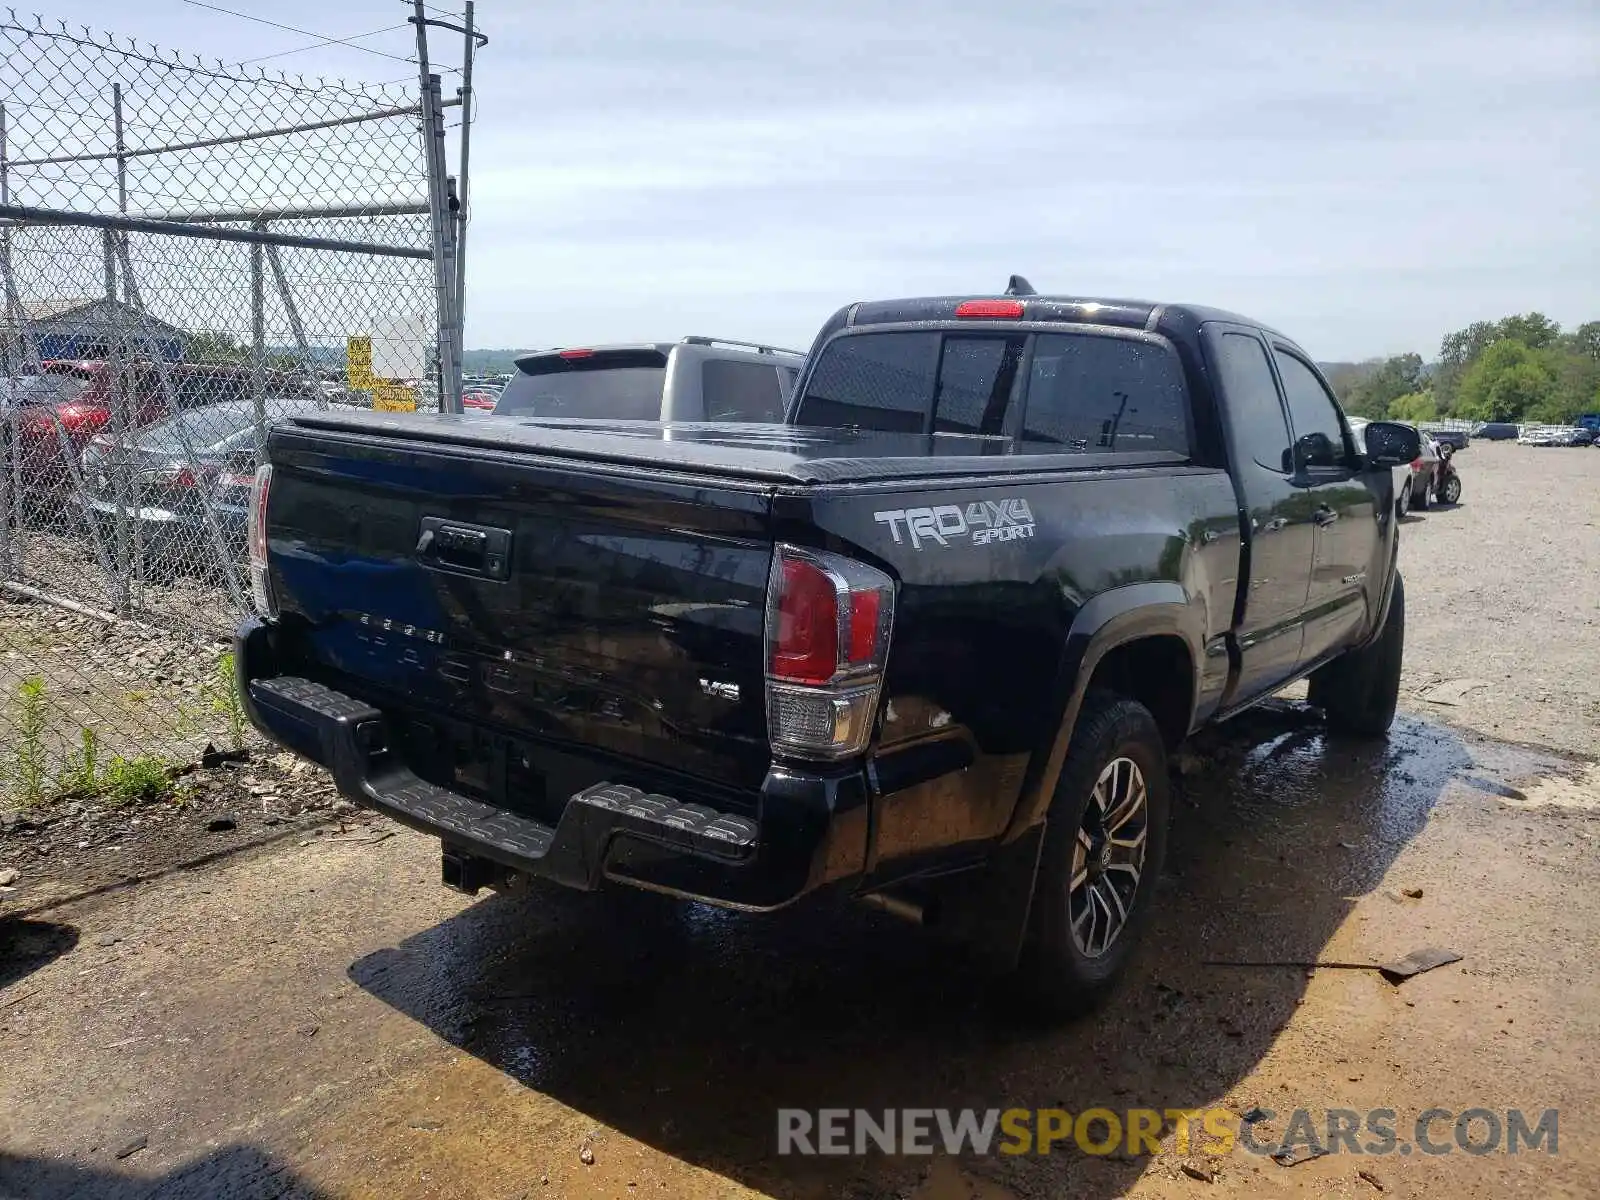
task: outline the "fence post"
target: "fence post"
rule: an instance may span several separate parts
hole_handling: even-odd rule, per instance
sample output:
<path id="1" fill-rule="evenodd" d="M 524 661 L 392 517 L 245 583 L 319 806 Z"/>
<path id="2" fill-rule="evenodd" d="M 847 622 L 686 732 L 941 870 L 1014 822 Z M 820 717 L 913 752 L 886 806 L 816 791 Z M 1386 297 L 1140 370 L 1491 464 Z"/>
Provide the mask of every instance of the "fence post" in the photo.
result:
<path id="1" fill-rule="evenodd" d="M 456 221 L 451 209 L 446 163 L 443 113 L 440 76 L 429 72 L 425 0 L 413 0 L 419 71 L 423 148 L 427 172 L 436 296 L 437 362 L 440 412 L 461 412 L 461 393 L 455 316 L 456 274 L 455 242 Z"/>
<path id="2" fill-rule="evenodd" d="M 17 574 L 13 542 L 12 443 L 11 423 L 8 414 L 0 413 L 0 580 L 13 580 Z M 4 326 L 0 336 L 0 370 L 8 378 L 22 374 L 13 359 L 12 338 L 21 339 L 21 314 L 13 310 L 12 289 L 7 285 L 3 299 Z M 0 101 L 0 205 L 9 202 L 9 183 L 7 167 L 7 113 L 4 101 Z M 9 282 L 10 274 L 10 248 L 11 229 L 0 229 L 0 266 Z"/>
<path id="3" fill-rule="evenodd" d="M 266 462 L 266 435 L 267 417 L 265 391 L 265 304 L 264 251 L 261 242 L 250 246 L 251 354 L 251 395 L 254 411 L 255 440 L 258 462 Z M 267 221 L 259 220 L 252 223 L 252 228 L 264 234 L 267 229 Z"/>
<path id="4" fill-rule="evenodd" d="M 125 150 L 122 90 L 120 82 L 113 82 L 114 129 L 119 212 L 127 214 L 127 162 Z"/>
<path id="5" fill-rule="evenodd" d="M 453 308 L 453 334 L 458 372 L 464 362 L 464 321 L 466 242 L 469 207 L 470 132 L 472 120 L 472 91 L 473 63 L 477 46 L 474 30 L 474 0 L 464 0 L 464 45 L 461 89 L 461 132 L 459 146 L 459 176 L 457 193 L 455 264 L 455 292 Z"/>
<path id="6" fill-rule="evenodd" d="M 102 232 L 102 243 L 105 297 L 115 324 L 115 336 L 107 339 L 106 355 L 110 369 L 110 419 L 112 439 L 112 474 L 116 513 L 113 526 L 115 575 L 111 581 L 112 609 L 118 616 L 128 616 L 133 560 L 131 550 L 128 493 L 129 476 L 132 465 L 128 436 L 130 429 L 127 377 L 127 339 L 123 336 L 121 318 L 117 310 L 116 263 L 116 233 L 109 230 Z M 89 520 L 96 520 L 91 510 Z"/>

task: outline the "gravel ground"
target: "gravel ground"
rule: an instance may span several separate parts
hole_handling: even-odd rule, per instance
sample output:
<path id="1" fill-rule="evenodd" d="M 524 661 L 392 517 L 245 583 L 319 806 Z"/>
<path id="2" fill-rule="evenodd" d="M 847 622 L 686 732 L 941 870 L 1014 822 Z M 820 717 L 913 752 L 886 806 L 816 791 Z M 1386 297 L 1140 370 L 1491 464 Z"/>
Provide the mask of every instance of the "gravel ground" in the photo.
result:
<path id="1" fill-rule="evenodd" d="M 1600 753 L 1600 457 L 1600 449 L 1542 448 L 1478 441 L 1455 459 L 1464 485 L 1461 504 L 1412 514 L 1402 526 L 1402 566 L 1407 584 L 1408 621 L 1403 704 L 1432 718 L 1512 741 L 1588 755 Z"/>

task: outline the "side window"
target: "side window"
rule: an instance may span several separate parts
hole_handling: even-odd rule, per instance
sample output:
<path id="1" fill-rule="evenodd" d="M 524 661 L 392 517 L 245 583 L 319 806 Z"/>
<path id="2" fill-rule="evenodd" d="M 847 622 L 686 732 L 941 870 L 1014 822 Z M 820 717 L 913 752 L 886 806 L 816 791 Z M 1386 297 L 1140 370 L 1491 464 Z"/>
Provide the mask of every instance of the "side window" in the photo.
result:
<path id="1" fill-rule="evenodd" d="M 1227 402 L 1237 418 L 1234 424 L 1240 453 L 1269 471 L 1287 475 L 1293 470 L 1289 457 L 1291 437 L 1265 347 L 1255 336 L 1227 332 L 1220 338 L 1218 358 L 1219 372 Z"/>
<path id="2" fill-rule="evenodd" d="M 1030 370 L 1022 449 L 1046 448 L 1077 453 L 1105 453 L 1150 450 L 1189 453 L 1187 395 L 1180 366 L 1172 353 L 1163 346 L 1139 339 L 1087 334 L 1049 335 L 1038 337 Z"/>
<path id="3" fill-rule="evenodd" d="M 944 340 L 935 403 L 934 432 L 994 435 L 1001 435 L 1007 409 L 1014 391 L 1025 337 L 974 337 L 947 335 Z"/>
<path id="4" fill-rule="evenodd" d="M 1294 355 L 1277 349 L 1275 357 L 1283 383 L 1296 442 L 1306 446 L 1304 465 L 1311 467 L 1339 467 L 1348 463 L 1342 423 L 1335 403 L 1311 368 Z"/>
<path id="5" fill-rule="evenodd" d="M 729 421 L 780 422 L 783 416 L 783 394 L 777 368 L 767 364 L 721 359 L 706 359 L 702 365 L 702 388 L 706 421 Z"/>
<path id="6" fill-rule="evenodd" d="M 851 427 L 884 432 L 922 432 L 933 394 L 940 339 L 937 333 L 899 332 L 849 335 L 834 339 L 822 352 L 798 408 L 794 423 L 806 426 Z"/>

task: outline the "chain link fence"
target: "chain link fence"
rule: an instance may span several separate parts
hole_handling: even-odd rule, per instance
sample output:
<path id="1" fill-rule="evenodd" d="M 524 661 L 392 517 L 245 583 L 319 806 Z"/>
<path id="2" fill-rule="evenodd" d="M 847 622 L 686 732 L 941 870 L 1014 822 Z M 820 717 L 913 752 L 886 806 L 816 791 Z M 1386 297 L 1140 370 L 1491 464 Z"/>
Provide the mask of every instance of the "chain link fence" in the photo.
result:
<path id="1" fill-rule="evenodd" d="M 361 86 L 228 66 L 8 12 L 0 20 L 0 667 L 0 802 L 26 803 L 71 787 L 111 758 L 177 760 L 245 736 L 227 672 L 226 639 L 248 606 L 245 508 L 268 428 L 287 414 L 338 407 L 438 407 L 440 351 L 460 346 L 438 265 L 458 224 L 440 150 L 446 109 L 436 75 L 401 85 Z"/>

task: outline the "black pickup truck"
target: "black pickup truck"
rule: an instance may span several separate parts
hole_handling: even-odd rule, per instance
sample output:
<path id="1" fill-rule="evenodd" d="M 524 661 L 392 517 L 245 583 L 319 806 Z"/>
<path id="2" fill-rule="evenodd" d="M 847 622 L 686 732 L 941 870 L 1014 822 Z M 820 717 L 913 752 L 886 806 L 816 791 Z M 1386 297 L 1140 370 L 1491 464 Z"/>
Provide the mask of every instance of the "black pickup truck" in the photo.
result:
<path id="1" fill-rule="evenodd" d="M 773 910 L 814 893 L 853 897 L 960 932 L 1007 963 L 1045 1010 L 1071 1013 L 1100 998 L 1127 959 L 1164 858 L 1168 803 L 1167 754 L 1188 735 L 1306 676 L 1332 727 L 1381 736 L 1395 709 L 1404 632 L 1391 469 L 1418 454 L 1415 429 L 1373 421 L 1361 450 L 1310 358 L 1285 337 L 1237 315 L 1196 307 L 1010 295 L 858 303 L 831 318 L 810 352 L 783 425 L 496 420 L 337 412 L 299 415 L 273 429 L 252 512 L 252 576 L 261 617 L 241 627 L 235 660 L 250 719 L 268 737 L 330 768 L 343 795 L 442 838 L 444 881 L 469 892 L 542 878 L 585 890 L 613 882 L 751 911 Z"/>

